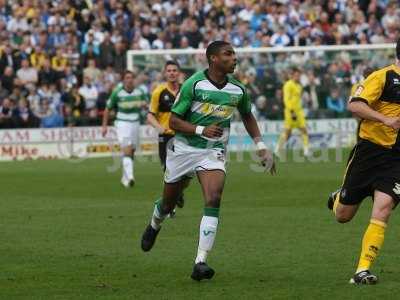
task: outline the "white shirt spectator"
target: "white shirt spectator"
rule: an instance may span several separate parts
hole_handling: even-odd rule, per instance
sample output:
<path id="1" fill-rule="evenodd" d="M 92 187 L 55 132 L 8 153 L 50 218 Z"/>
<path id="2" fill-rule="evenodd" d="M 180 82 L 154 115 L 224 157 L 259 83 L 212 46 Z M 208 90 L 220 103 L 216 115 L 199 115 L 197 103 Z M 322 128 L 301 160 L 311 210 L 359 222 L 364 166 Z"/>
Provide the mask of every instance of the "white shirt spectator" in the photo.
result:
<path id="1" fill-rule="evenodd" d="M 140 49 L 146 50 L 151 49 L 151 47 L 149 41 L 141 36 L 140 37 L 138 42 Z"/>
<path id="2" fill-rule="evenodd" d="M 27 20 L 24 18 L 20 18 L 16 17 L 18 18 L 12 18 L 7 24 L 7 31 L 15 32 L 18 30 L 25 31 L 29 30 L 29 26 Z"/>
<path id="3" fill-rule="evenodd" d="M 22 84 L 36 83 L 38 80 L 38 73 L 36 69 L 31 67 L 26 67 L 28 68 L 22 68 L 18 70 L 16 74 L 18 79 L 19 79 L 24 83 Z"/>
<path id="4" fill-rule="evenodd" d="M 93 34 L 94 39 L 94 43 L 97 44 L 101 44 L 104 40 L 105 34 L 102 32 L 97 30 L 91 29 L 86 33 L 84 38 L 86 43 L 87 43 L 91 40 L 89 40 L 89 35 L 92 34 Z"/>
<path id="5" fill-rule="evenodd" d="M 289 36 L 286 33 L 278 32 L 272 35 L 270 42 L 273 47 L 284 47 L 289 45 L 290 44 L 290 40 Z"/>
<path id="6" fill-rule="evenodd" d="M 91 84 L 85 84 L 79 88 L 79 93 L 84 99 L 86 103 L 86 108 L 89 109 L 95 108 L 98 96 L 98 91 L 95 85 Z"/>
<path id="7" fill-rule="evenodd" d="M 66 18 L 59 15 L 52 15 L 48 18 L 47 25 L 49 26 L 54 25 L 65 26 L 66 22 Z"/>
<path id="8" fill-rule="evenodd" d="M 244 21 L 250 21 L 253 15 L 253 11 L 249 9 L 245 8 L 241 10 L 238 15 L 239 18 Z"/>
<path id="9" fill-rule="evenodd" d="M 157 38 L 157 39 L 153 41 L 152 46 L 155 49 L 164 49 L 164 42 L 160 39 Z"/>
<path id="10" fill-rule="evenodd" d="M 382 20 L 382 24 L 385 29 L 387 30 L 389 26 L 397 25 L 400 23 L 400 19 L 397 13 L 396 12 L 395 8 L 391 7 L 389 7 L 387 13 L 383 16 Z"/>

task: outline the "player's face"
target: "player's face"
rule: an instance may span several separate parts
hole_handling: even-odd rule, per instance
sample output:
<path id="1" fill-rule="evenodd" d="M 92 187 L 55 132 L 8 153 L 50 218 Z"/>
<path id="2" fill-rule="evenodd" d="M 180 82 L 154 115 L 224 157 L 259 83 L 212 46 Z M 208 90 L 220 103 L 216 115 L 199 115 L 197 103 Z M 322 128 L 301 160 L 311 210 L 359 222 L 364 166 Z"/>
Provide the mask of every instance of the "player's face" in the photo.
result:
<path id="1" fill-rule="evenodd" d="M 235 52 L 232 46 L 228 45 L 221 48 L 216 58 L 215 62 L 218 67 L 222 72 L 227 73 L 233 73 L 237 63 L 237 60 Z"/>
<path id="2" fill-rule="evenodd" d="M 124 80 L 124 87 L 129 90 L 132 90 L 134 87 L 134 78 L 133 74 L 127 73 L 126 75 L 125 73 Z"/>
<path id="3" fill-rule="evenodd" d="M 296 71 L 294 72 L 293 72 L 292 76 L 293 80 L 298 82 L 299 80 L 300 82 L 300 74 L 301 76 L 300 72 Z"/>
<path id="4" fill-rule="evenodd" d="M 173 83 L 177 82 L 180 74 L 180 72 L 177 66 L 173 65 L 168 65 L 165 69 L 165 75 L 167 82 L 169 82 Z"/>

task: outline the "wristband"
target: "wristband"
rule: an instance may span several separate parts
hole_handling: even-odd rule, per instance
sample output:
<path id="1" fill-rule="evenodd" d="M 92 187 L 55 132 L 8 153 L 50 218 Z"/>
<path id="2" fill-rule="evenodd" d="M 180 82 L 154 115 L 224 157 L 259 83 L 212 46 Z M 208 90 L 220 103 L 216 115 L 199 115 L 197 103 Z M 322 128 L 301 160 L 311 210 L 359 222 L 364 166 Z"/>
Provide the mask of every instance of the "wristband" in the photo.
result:
<path id="1" fill-rule="evenodd" d="M 264 142 L 260 141 L 256 143 L 257 150 L 266 150 L 267 148 Z"/>
<path id="2" fill-rule="evenodd" d="M 204 126 L 196 126 L 195 131 L 196 134 L 201 136 L 202 135 L 205 128 Z"/>

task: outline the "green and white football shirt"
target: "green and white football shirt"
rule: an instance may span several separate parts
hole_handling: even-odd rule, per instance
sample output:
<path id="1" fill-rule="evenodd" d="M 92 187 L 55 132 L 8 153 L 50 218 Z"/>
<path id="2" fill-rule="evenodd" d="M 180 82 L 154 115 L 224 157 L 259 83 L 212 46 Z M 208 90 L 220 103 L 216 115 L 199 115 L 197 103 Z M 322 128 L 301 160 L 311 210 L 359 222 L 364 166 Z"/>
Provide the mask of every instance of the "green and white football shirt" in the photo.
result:
<path id="1" fill-rule="evenodd" d="M 113 91 L 107 103 L 107 109 L 114 109 L 117 111 L 116 120 L 134 122 L 139 121 L 141 108 L 146 102 L 146 96 L 140 88 L 135 88 L 130 92 L 125 90 L 122 84 L 119 84 Z"/>
<path id="2" fill-rule="evenodd" d="M 208 78 L 207 74 L 207 70 L 196 73 L 184 82 L 171 111 L 179 116 L 186 121 L 194 125 L 207 126 L 212 124 L 216 124 L 224 129 L 224 133 L 222 137 L 217 139 L 212 139 L 196 135 L 189 135 L 178 132 L 176 134 L 176 139 L 196 148 L 224 148 L 228 142 L 229 136 L 230 123 L 236 107 L 241 114 L 246 114 L 251 112 L 251 102 L 244 86 L 239 81 L 228 75 L 226 84 L 219 87 Z"/>

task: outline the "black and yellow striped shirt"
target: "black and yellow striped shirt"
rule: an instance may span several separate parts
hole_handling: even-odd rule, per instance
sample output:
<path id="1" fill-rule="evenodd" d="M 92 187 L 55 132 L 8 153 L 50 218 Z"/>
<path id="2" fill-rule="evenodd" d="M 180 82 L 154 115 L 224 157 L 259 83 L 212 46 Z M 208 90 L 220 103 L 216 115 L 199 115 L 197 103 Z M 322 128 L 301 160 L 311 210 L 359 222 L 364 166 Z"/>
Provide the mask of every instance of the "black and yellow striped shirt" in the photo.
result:
<path id="1" fill-rule="evenodd" d="M 166 134 L 174 134 L 174 132 L 169 126 L 169 122 L 171 114 L 171 109 L 175 101 L 176 95 L 173 91 L 169 88 L 167 83 L 164 83 L 157 86 L 152 93 L 150 107 L 149 111 L 154 115 L 162 127 L 166 129 Z"/>
<path id="2" fill-rule="evenodd" d="M 356 101 L 361 101 L 366 103 L 374 110 L 386 116 L 393 117 L 400 117 L 400 67 L 396 65 L 391 65 L 378 70 L 370 74 L 356 89 L 350 100 L 351 102 Z M 389 148 L 400 148 L 400 144 L 399 131 L 387 126 L 380 122 L 369 120 L 361 120 L 359 128 L 359 138 L 365 139 L 382 146 Z"/>

